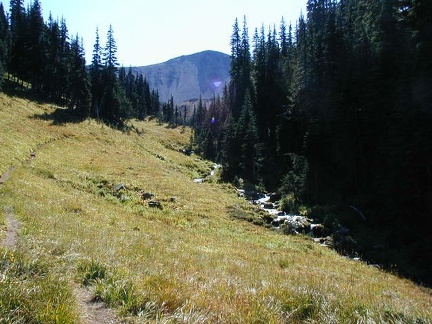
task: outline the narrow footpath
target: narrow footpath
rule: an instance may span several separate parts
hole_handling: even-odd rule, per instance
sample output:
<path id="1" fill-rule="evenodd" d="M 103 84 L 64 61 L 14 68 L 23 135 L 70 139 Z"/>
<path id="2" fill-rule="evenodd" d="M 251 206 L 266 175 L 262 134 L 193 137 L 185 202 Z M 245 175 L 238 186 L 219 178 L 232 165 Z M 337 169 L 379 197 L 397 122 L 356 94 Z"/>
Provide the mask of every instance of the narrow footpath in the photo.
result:
<path id="1" fill-rule="evenodd" d="M 82 323 L 89 324 L 117 324 L 121 323 L 115 315 L 113 310 L 106 307 L 103 303 L 94 301 L 93 298 L 92 293 L 84 287 L 77 285 L 73 290 L 73 291 Z M 5 248 L 9 250 L 16 250 L 18 243 L 18 234 L 20 227 L 20 223 L 16 218 L 13 207 L 9 206 L 3 206 L 3 210 L 6 222 L 6 235 L 2 243 Z M 0 188 L 9 178 L 11 174 L 17 167 L 13 166 L 2 175 L 0 175 Z M 32 152 L 30 159 L 34 159 L 36 155 Z"/>

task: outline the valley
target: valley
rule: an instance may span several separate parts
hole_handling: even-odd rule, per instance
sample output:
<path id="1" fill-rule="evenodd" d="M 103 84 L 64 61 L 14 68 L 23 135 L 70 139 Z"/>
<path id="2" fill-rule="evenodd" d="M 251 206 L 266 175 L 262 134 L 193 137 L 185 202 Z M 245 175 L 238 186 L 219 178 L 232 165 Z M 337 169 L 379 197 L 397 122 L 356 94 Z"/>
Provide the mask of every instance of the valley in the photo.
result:
<path id="1" fill-rule="evenodd" d="M 0 242 L 6 241 L 11 213 L 18 223 L 13 250 L 7 243 L 0 246 L 0 321 L 25 322 L 32 320 L 47 323 L 89 323 L 80 313 L 81 302 L 73 291 L 78 286 L 88 288 L 93 300 L 102 302 L 113 311 L 121 323 L 247 323 L 360 322 L 427 323 L 432 321 L 432 296 L 430 290 L 364 263 L 348 259 L 302 235 L 285 235 L 241 219 L 242 215 L 261 217 L 249 203 L 238 195 L 237 189 L 231 185 L 218 182 L 216 177 L 203 183 L 194 183 L 193 179 L 202 178 L 211 172 L 213 163 L 193 154 L 189 156 L 179 152 L 189 144 L 190 132 L 188 128 L 170 128 L 153 120 L 129 121 L 122 132 L 90 118 L 76 121 L 61 107 L 0 94 L 0 174 L 7 175 L 0 185 Z M 151 207 L 150 201 L 159 201 L 160 207 Z"/>

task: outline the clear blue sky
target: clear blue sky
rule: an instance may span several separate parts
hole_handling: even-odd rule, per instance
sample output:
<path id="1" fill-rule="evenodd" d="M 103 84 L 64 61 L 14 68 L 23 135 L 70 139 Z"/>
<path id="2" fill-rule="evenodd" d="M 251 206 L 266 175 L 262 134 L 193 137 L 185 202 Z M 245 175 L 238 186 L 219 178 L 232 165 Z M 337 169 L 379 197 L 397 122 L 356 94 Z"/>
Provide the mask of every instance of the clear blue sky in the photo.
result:
<path id="1" fill-rule="evenodd" d="M 102 46 L 105 45 L 107 31 L 110 24 L 113 26 L 114 34 L 118 49 L 117 56 L 120 64 L 126 66 L 138 66 L 159 63 L 175 57 L 205 50 L 214 50 L 230 54 L 230 41 L 233 23 L 237 17 L 241 26 L 245 14 L 251 37 L 255 28 L 278 26 L 283 16 L 288 25 L 291 21 L 294 28 L 301 12 L 305 13 L 306 0 L 168 0 L 125 0 L 121 1 L 113 0 L 40 0 L 44 16 L 46 21 L 51 11 L 54 18 L 65 17 L 70 36 L 74 36 L 78 33 L 84 40 L 87 62 L 89 64 L 94 44 L 96 27 L 98 27 Z M 5 11 L 9 12 L 9 0 L 3 0 Z M 25 0 L 24 3 L 26 7 L 34 0 Z"/>

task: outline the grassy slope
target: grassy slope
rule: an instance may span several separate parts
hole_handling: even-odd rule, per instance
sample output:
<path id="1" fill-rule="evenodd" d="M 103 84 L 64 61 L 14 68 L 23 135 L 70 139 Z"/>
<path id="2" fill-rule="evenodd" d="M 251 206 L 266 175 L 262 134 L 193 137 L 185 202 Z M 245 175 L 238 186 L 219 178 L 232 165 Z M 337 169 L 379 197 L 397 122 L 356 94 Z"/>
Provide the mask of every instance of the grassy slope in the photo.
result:
<path id="1" fill-rule="evenodd" d="M 92 120 L 55 125 L 48 119 L 39 117 L 52 113 L 55 108 L 0 94 L 0 174 L 17 165 L 8 181 L 0 186 L 0 206 L 14 209 L 15 217 L 21 222 L 18 253 L 29 264 L 40 264 L 52 275 L 41 281 L 26 277 L 25 283 L 42 291 L 45 286 L 63 286 L 67 291 L 48 289 L 37 298 L 53 300 L 53 290 L 66 295 L 50 313 L 58 313 L 61 309 L 71 323 L 77 321 L 77 312 L 71 291 L 74 282 L 86 276 L 99 279 L 90 282 L 96 295 L 133 322 L 159 321 L 241 323 L 268 322 L 399 322 L 432 321 L 432 298 L 430 292 L 402 279 L 361 263 L 349 260 L 302 237 L 283 236 L 252 224 L 233 219 L 229 214 L 230 207 L 249 212 L 250 207 L 228 186 L 213 183 L 195 184 L 192 179 L 210 172 L 211 163 L 177 153 L 189 140 L 190 133 L 177 129 L 171 130 L 152 122 L 134 123 L 135 131 L 120 133 Z M 4 264 L 16 262 L 11 252 L 3 253 L 0 279 L 0 285 L 14 282 L 13 275 Z M 162 204 L 163 210 L 151 208 L 138 196 L 143 192 L 151 192 Z M 31 304 L 28 308 L 45 316 L 45 322 L 56 322 L 55 316 L 49 321 L 45 310 Z M 0 319 L 9 312 L 1 301 L 5 298 L 4 288 L 0 294 Z M 122 182 L 128 189 L 117 192 L 113 187 Z M 0 229 L 5 229 L 4 216 L 0 214 Z M 36 151 L 36 159 L 29 160 L 31 150 Z M 16 281 L 25 282 L 16 274 Z M 6 231 L 0 230 L 0 240 Z"/>

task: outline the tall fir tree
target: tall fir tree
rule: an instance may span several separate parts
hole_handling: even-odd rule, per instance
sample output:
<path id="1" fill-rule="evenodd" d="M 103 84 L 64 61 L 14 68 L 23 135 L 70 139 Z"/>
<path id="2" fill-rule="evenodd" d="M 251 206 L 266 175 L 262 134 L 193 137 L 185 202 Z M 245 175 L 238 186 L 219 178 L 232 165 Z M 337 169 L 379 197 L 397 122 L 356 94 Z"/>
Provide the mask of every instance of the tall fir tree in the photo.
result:
<path id="1" fill-rule="evenodd" d="M 236 137 L 239 142 L 241 142 L 240 146 L 240 150 L 238 153 L 240 157 L 239 174 L 245 179 L 254 183 L 258 180 L 256 168 L 257 166 L 257 150 L 258 134 L 256 118 L 250 94 L 246 92 L 245 98 L 240 117 L 237 124 Z"/>
<path id="2" fill-rule="evenodd" d="M 28 79 L 32 85 L 33 92 L 40 94 L 44 86 L 44 68 L 47 63 L 47 45 L 45 25 L 42 14 L 42 9 L 39 0 L 34 0 L 33 4 L 31 5 L 28 17 L 28 26 L 26 38 L 27 50 L 26 56 L 28 56 L 26 68 L 29 74 Z"/>
<path id="3" fill-rule="evenodd" d="M 46 35 L 48 53 L 47 54 L 47 63 L 44 69 L 44 75 L 45 85 L 43 90 L 42 88 L 42 96 L 49 100 L 55 101 L 61 96 L 59 88 L 62 78 L 60 65 L 62 60 L 62 49 L 63 45 L 61 44 L 60 27 L 58 21 L 54 20 L 51 13 L 48 20 L 47 31 L 47 37 Z"/>
<path id="4" fill-rule="evenodd" d="M 244 101 L 245 96 L 247 92 L 253 93 L 253 90 L 251 76 L 251 58 L 247 22 L 245 15 L 243 22 L 243 30 L 239 29 L 237 18 L 233 27 L 233 33 L 231 39 L 231 72 L 230 70 L 231 79 L 229 85 L 229 92 L 232 117 L 236 120 L 239 118 Z"/>
<path id="5" fill-rule="evenodd" d="M 8 49 L 8 36 L 9 32 L 8 31 L 9 29 L 8 22 L 2 3 L 0 3 L 0 91 L 1 91 L 4 80 L 4 74 L 7 69 Z"/>
<path id="6" fill-rule="evenodd" d="M 92 110 L 96 118 L 101 118 L 101 103 L 104 89 L 103 80 L 102 50 L 101 44 L 100 43 L 99 30 L 100 29 L 96 28 L 96 33 L 94 47 L 93 46 L 92 62 L 89 71 L 91 84 L 92 106 Z"/>
<path id="7" fill-rule="evenodd" d="M 26 65 L 26 59 L 27 59 L 25 55 L 26 47 L 25 39 L 27 27 L 27 17 L 25 9 L 23 4 L 24 0 L 10 0 L 10 7 L 10 51 L 8 67 L 9 72 L 23 81 L 27 76 L 25 67 Z"/>
<path id="8" fill-rule="evenodd" d="M 129 103 L 126 98 L 124 88 L 119 85 L 117 73 L 118 72 L 117 47 L 112 26 L 112 25 L 110 25 L 107 35 L 107 40 L 102 59 L 103 65 L 103 95 L 101 99 L 101 117 L 116 126 L 122 127 L 123 123 L 123 119 L 127 116 L 127 112 L 129 107 Z"/>
<path id="9" fill-rule="evenodd" d="M 85 63 L 85 55 L 82 43 L 77 35 L 71 44 L 70 71 L 70 81 L 68 89 L 70 99 L 69 108 L 76 111 L 79 114 L 83 116 L 89 116 L 90 114 L 91 101 L 90 82 Z"/>

